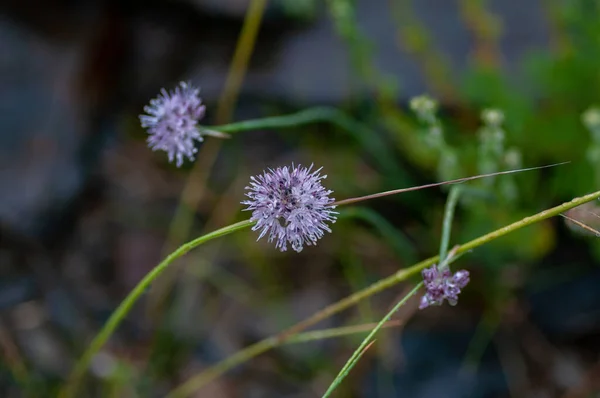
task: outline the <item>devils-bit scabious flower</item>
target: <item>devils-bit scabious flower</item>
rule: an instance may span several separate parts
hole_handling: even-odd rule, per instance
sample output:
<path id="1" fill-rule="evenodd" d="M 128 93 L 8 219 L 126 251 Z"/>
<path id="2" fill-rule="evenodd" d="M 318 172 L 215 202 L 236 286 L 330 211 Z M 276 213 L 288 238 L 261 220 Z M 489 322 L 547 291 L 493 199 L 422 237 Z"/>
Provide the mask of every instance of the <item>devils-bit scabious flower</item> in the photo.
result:
<path id="1" fill-rule="evenodd" d="M 251 178 L 250 186 L 245 188 L 250 191 L 245 195 L 250 199 L 241 203 L 249 206 L 245 210 L 252 211 L 251 219 L 257 223 L 251 228 L 255 231 L 260 230 L 259 240 L 268 233 L 268 242 L 275 241 L 276 247 L 283 251 L 287 250 L 288 242 L 296 252 L 300 252 L 304 245 L 313 245 L 323 236 L 325 231 L 331 232 L 327 222 L 336 222 L 334 199 L 328 196 L 333 192 L 322 187 L 321 181 L 327 175 L 319 175 L 320 169 L 312 171 L 312 165 L 308 168 L 292 165 L 291 168 L 286 167 L 266 170 L 262 175 Z"/>
<path id="2" fill-rule="evenodd" d="M 144 107 L 145 115 L 140 115 L 141 126 L 148 129 L 149 136 L 147 140 L 149 147 L 153 150 L 162 150 L 167 152 L 170 163 L 175 159 L 177 167 L 181 166 L 185 157 L 192 161 L 197 151 L 194 144 L 195 140 L 201 142 L 203 138 L 201 133 L 197 126 L 198 121 L 204 116 L 205 108 L 199 96 L 199 89 L 182 81 L 175 89 L 169 92 L 163 88 L 159 96 L 151 101 L 149 106 Z"/>
<path id="3" fill-rule="evenodd" d="M 450 305 L 456 305 L 458 299 L 458 295 L 461 291 L 469 282 L 469 272 L 465 270 L 458 271 L 452 275 L 448 267 L 444 267 L 443 270 L 439 270 L 436 265 L 422 270 L 422 274 L 426 291 L 425 295 L 422 297 L 419 308 L 423 309 L 429 306 L 436 305 L 442 305 L 445 298 Z"/>

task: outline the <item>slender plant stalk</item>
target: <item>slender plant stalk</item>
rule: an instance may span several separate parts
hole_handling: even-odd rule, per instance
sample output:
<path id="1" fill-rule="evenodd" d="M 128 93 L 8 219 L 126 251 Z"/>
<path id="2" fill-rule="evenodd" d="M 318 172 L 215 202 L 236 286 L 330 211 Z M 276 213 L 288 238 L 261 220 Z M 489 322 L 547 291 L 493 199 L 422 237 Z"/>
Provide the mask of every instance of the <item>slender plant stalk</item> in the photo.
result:
<path id="1" fill-rule="evenodd" d="M 112 314 L 101 330 L 92 341 L 83 355 L 75 365 L 73 370 L 65 386 L 58 396 L 61 398 L 66 398 L 75 396 L 78 385 L 93 358 L 110 337 L 114 331 L 130 310 L 134 304 L 141 296 L 155 279 L 173 262 L 194 248 L 208 241 L 231 233 L 241 229 L 246 228 L 254 224 L 251 220 L 246 220 L 225 227 L 195 239 L 181 246 L 167 257 L 144 277 L 126 297 Z"/>
<path id="2" fill-rule="evenodd" d="M 397 189 L 359 197 L 341 200 L 333 203 L 333 205 L 340 206 L 360 202 L 367 200 L 374 199 L 397 194 L 429 188 L 445 185 L 456 184 L 483 178 L 507 174 L 511 174 L 520 172 L 536 170 L 546 168 L 553 167 L 569 163 L 568 161 L 560 163 L 536 167 L 518 169 L 479 175 L 451 180 L 435 183 L 400 189 Z"/>
<path id="3" fill-rule="evenodd" d="M 600 237 L 600 232 L 585 224 L 581 222 L 563 214 L 561 214 L 561 216 L 575 224 L 584 229 L 592 233 L 598 237 Z"/>
<path id="4" fill-rule="evenodd" d="M 267 5 L 267 0 L 252 0 L 249 4 L 238 40 L 235 51 L 224 86 L 222 95 L 219 100 L 218 108 L 216 117 L 217 123 L 221 123 L 229 121 L 233 112 L 234 105 L 239 95 L 240 89 L 248 67 L 249 61 L 254 50 L 257 37 Z"/>
<path id="5" fill-rule="evenodd" d="M 275 116 L 249 120 L 214 126 L 209 128 L 223 133 L 235 133 L 244 131 L 266 129 L 271 129 L 294 128 L 298 126 L 324 121 L 329 121 L 341 127 L 350 125 L 354 127 L 358 123 L 352 120 L 341 111 L 335 108 L 329 107 L 316 107 L 303 110 L 289 115 Z"/>
<path id="6" fill-rule="evenodd" d="M 341 337 L 366 332 L 370 332 L 373 328 L 377 326 L 377 323 L 367 323 L 369 324 L 364 324 L 327 329 L 317 330 L 298 334 L 283 342 L 283 344 L 292 344 L 323 340 L 337 337 Z M 402 325 L 401 321 L 394 320 L 394 321 L 385 322 L 382 327 L 385 328 L 389 328 Z"/>
<path id="7" fill-rule="evenodd" d="M 250 346 L 221 361 L 210 368 L 192 377 L 178 387 L 169 394 L 168 398 L 176 398 L 188 396 L 225 372 L 265 352 L 302 331 L 354 305 L 359 302 L 391 287 L 418 273 L 423 269 L 434 264 L 438 261 L 439 255 L 420 262 L 408 268 L 402 269 L 388 277 L 378 281 L 362 290 L 355 293 L 321 310 L 304 320 L 274 336 L 269 337 Z M 549 218 L 593 200 L 600 198 L 600 190 L 570 201 L 528 217 L 475 239 L 465 244 L 458 246 L 456 250 L 457 255 L 467 252 L 517 230 Z"/>
<path id="8" fill-rule="evenodd" d="M 371 343 L 375 335 L 381 328 L 401 306 L 405 304 L 420 288 L 423 283 L 419 283 L 401 300 L 389 311 L 363 341 L 340 371 L 323 396 L 323 398 L 328 398 L 358 361 L 368 345 Z"/>
<path id="9" fill-rule="evenodd" d="M 448 251 L 452 224 L 454 213 L 462 188 L 461 186 L 453 186 L 450 191 L 446 204 L 442 230 L 442 238 L 440 243 L 439 258 L 441 259 L 445 259 L 447 255 Z"/>
<path id="10" fill-rule="evenodd" d="M 330 107 L 315 107 L 287 115 L 269 117 L 238 122 L 217 126 L 210 126 L 210 130 L 215 130 L 224 133 L 234 133 L 251 130 L 295 128 L 299 126 L 321 122 L 325 122 L 330 123 L 338 127 L 354 138 L 371 156 L 381 169 L 385 171 L 399 173 L 399 175 L 404 174 L 397 164 L 389 148 L 372 129 L 348 116 L 342 111 L 336 108 Z"/>

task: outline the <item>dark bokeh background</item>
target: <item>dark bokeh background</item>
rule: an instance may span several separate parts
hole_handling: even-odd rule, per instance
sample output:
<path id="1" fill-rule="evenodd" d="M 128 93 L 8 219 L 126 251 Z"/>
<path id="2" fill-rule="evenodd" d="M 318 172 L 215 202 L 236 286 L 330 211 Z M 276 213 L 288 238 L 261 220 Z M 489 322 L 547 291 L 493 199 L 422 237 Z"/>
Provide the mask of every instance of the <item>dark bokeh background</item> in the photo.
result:
<path id="1" fill-rule="evenodd" d="M 582 113 L 600 99 L 600 3 L 594 0 L 484 1 L 285 0 L 269 1 L 231 120 L 273 116 L 322 105 L 338 107 L 367 128 L 351 133 L 325 122 L 278 131 L 245 131 L 224 142 L 205 141 L 197 162 L 176 170 L 162 153 L 150 152 L 137 118 L 145 104 L 163 87 L 170 88 L 183 79 L 199 86 L 208 110 L 204 124 L 228 121 L 220 99 L 249 1 L 241 0 L 116 1 L 4 1 L 0 4 L 0 396 L 53 396 L 84 348 L 126 293 L 176 244 L 242 218 L 240 202 L 249 176 L 265 168 L 294 162 L 322 164 L 337 199 L 440 180 L 436 156 L 421 141 L 422 127 L 406 107 L 411 97 L 427 92 L 439 101 L 446 138 L 458 151 L 461 176 L 476 174 L 479 116 L 483 107 L 497 107 L 505 113 L 506 145 L 519 149 L 526 167 L 570 160 L 569 166 L 515 176 L 516 197 L 501 200 L 502 179 L 483 197 L 475 195 L 459 205 L 451 242 L 464 242 L 523 217 L 599 188 L 600 168 L 585 157 L 594 140 L 581 121 Z M 437 253 L 446 191 L 434 189 L 369 202 L 348 210 L 318 246 L 282 254 L 247 230 L 204 245 L 184 258 L 132 312 L 96 360 L 80 397 L 159 397 L 190 376 L 254 342 L 278 332 L 335 301 L 417 261 Z M 375 397 L 585 397 L 600 395 L 600 240 L 557 217 L 475 250 L 457 263 L 473 275 L 458 305 L 417 311 L 413 300 L 397 316 L 406 326 L 385 329 L 342 386 L 338 396 Z M 199 392 L 198 397 L 319 397 L 363 336 L 280 347 L 231 371 Z M 374 322 L 411 287 L 409 283 L 391 289 L 317 326 L 321 328 Z M 599 203 L 571 212 L 571 216 L 598 230 Z M 199 201 L 185 218 L 173 221 L 185 186 Z M 160 291 L 169 293 L 157 304 Z"/>

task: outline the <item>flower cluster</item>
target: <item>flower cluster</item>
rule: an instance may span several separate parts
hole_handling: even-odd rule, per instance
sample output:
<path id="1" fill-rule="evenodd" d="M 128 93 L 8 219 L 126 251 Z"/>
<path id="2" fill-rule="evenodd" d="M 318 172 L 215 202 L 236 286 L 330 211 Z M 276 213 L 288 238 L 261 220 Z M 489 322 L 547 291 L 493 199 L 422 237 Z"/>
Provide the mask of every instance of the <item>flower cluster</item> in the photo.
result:
<path id="1" fill-rule="evenodd" d="M 241 203 L 249 206 L 245 210 L 252 211 L 251 220 L 257 223 L 251 228 L 255 231 L 260 230 L 259 240 L 268 233 L 268 242 L 275 241 L 276 247 L 283 251 L 287 250 L 288 242 L 296 252 L 300 252 L 304 245 L 313 245 L 324 235 L 324 231 L 331 232 L 327 222 L 336 222 L 334 199 L 328 196 L 333 192 L 325 189 L 320 182 L 326 175 L 320 176 L 320 169 L 312 171 L 312 165 L 308 168 L 292 165 L 291 169 L 287 167 L 271 169 L 256 177 L 252 177 L 250 185 L 246 189 L 250 191 L 245 195 L 250 199 Z"/>
<path id="2" fill-rule="evenodd" d="M 447 265 L 440 271 L 435 263 L 432 267 L 424 269 L 422 272 L 426 293 L 422 298 L 419 306 L 420 310 L 433 305 L 441 305 L 445 298 L 450 305 L 456 305 L 458 299 L 458 295 L 461 291 L 469 282 L 469 272 L 465 270 L 458 271 L 452 275 Z"/>
<path id="3" fill-rule="evenodd" d="M 184 156 L 193 161 L 196 151 L 194 141 L 203 141 L 203 137 L 197 126 L 198 121 L 204 116 L 205 108 L 199 96 L 199 90 L 187 83 L 182 82 L 173 91 L 168 92 L 163 88 L 160 95 L 151 101 L 149 106 L 144 107 L 145 115 L 139 115 L 142 127 L 147 128 L 150 135 L 147 140 L 150 148 L 154 150 L 162 150 L 167 152 L 170 163 L 175 160 L 178 168 L 183 164 Z"/>

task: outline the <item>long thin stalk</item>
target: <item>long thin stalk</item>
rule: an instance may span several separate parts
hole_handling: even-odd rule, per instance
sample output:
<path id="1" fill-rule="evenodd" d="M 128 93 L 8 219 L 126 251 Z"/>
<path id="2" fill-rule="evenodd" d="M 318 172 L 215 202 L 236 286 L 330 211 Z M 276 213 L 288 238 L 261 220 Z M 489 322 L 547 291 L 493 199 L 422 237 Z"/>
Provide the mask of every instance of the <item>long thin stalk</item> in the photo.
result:
<path id="1" fill-rule="evenodd" d="M 581 222 L 563 214 L 561 214 L 562 217 L 566 219 L 593 234 L 598 237 L 600 237 L 600 232 L 585 224 Z"/>
<path id="2" fill-rule="evenodd" d="M 356 334 L 360 333 L 369 332 L 375 327 L 377 326 L 377 323 L 367 323 L 369 324 L 364 324 L 340 327 L 336 328 L 318 330 L 300 333 L 283 342 L 283 344 L 292 344 L 317 341 Z M 402 325 L 402 322 L 398 320 L 386 322 L 381 326 L 384 328 L 390 328 Z"/>
<path id="3" fill-rule="evenodd" d="M 520 172 L 536 170 L 546 168 L 553 167 L 569 163 L 568 161 L 560 163 L 542 166 L 505 171 L 479 175 L 451 180 L 435 183 L 411 187 L 387 191 L 369 195 L 341 200 L 333 203 L 333 205 L 338 206 L 350 204 L 397 194 L 413 191 L 429 188 L 445 185 L 456 184 L 479 179 L 507 174 L 511 174 Z"/>
<path id="4" fill-rule="evenodd" d="M 253 0 L 249 4 L 238 40 L 233 58 L 231 62 L 223 90 L 223 93 L 219 100 L 216 119 L 218 123 L 223 123 L 229 121 L 233 112 L 234 105 L 238 97 L 241 86 L 246 73 L 251 56 L 254 51 L 256 41 L 267 5 L 267 0 Z"/>
<path id="5" fill-rule="evenodd" d="M 453 186 L 450 191 L 446 204 L 442 230 L 442 238 L 440 243 L 439 258 L 443 260 L 447 256 L 451 231 L 452 224 L 454 213 L 459 197 L 461 193 L 462 187 L 458 186 Z"/>
<path id="6" fill-rule="evenodd" d="M 403 305 L 419 290 L 423 283 L 419 283 L 402 299 L 386 314 L 372 331 L 367 335 L 359 346 L 340 371 L 323 396 L 323 398 L 329 397 L 330 395 L 347 375 L 357 362 L 368 345 L 372 343 L 374 336 L 399 308 Z"/>
<path id="7" fill-rule="evenodd" d="M 408 268 L 403 269 L 325 308 L 277 335 L 266 338 L 242 350 L 227 358 L 208 369 L 192 377 L 178 387 L 169 394 L 168 398 L 178 398 L 188 396 L 217 377 L 231 369 L 265 352 L 302 331 L 354 305 L 359 302 L 391 287 L 418 273 L 423 269 L 436 263 L 440 257 L 436 255 L 420 262 Z M 466 243 L 457 247 L 456 254 L 465 253 L 491 241 L 525 227 L 549 218 L 593 200 L 600 198 L 600 190 L 525 218 Z"/>
<path id="8" fill-rule="evenodd" d="M 216 126 L 210 126 L 210 130 L 215 130 L 224 133 L 233 133 L 252 130 L 269 129 L 293 128 L 301 125 L 310 124 L 321 121 L 329 121 L 341 127 L 349 125 L 355 126 L 359 123 L 353 121 L 341 111 L 335 108 L 329 107 L 317 107 L 304 110 L 288 115 L 274 116 L 257 119 L 253 119 Z"/>
<path id="9" fill-rule="evenodd" d="M 319 122 L 328 122 L 338 127 L 354 138 L 372 157 L 384 171 L 399 173 L 401 174 L 402 170 L 398 168 L 389 147 L 385 143 L 370 127 L 355 120 L 347 115 L 342 111 L 336 108 L 330 107 L 315 107 L 287 115 L 269 117 L 238 122 L 217 126 L 210 126 L 209 129 L 218 131 L 224 133 L 235 133 L 245 131 L 265 129 L 277 129 L 294 128 L 302 125 L 311 124 Z"/>
<path id="10" fill-rule="evenodd" d="M 134 304 L 158 276 L 173 262 L 194 248 L 208 241 L 231 233 L 250 226 L 255 223 L 249 220 L 245 220 L 225 227 L 202 236 L 187 243 L 181 246 L 167 257 L 144 277 L 127 296 L 112 314 L 101 330 L 92 341 L 83 355 L 75 365 L 71 374 L 65 386 L 59 394 L 59 398 L 66 398 L 74 396 L 80 381 L 88 368 L 92 359 L 106 342 L 130 310 Z"/>

